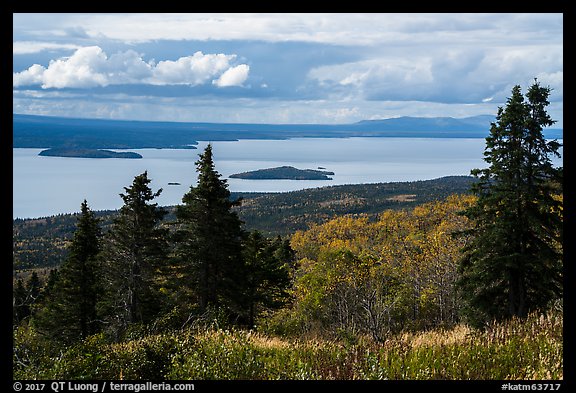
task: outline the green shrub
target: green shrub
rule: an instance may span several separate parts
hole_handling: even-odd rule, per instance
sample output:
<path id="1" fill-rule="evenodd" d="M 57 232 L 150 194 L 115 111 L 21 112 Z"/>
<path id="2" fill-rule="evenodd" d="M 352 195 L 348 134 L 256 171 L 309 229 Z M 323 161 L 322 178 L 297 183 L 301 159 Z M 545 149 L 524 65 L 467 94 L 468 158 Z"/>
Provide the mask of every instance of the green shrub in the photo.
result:
<path id="1" fill-rule="evenodd" d="M 47 379 L 46 375 L 52 365 L 57 359 L 59 349 L 54 343 L 40 335 L 31 327 L 26 324 L 23 324 L 13 330 L 13 379 L 28 379 L 32 380 L 39 379 Z"/>

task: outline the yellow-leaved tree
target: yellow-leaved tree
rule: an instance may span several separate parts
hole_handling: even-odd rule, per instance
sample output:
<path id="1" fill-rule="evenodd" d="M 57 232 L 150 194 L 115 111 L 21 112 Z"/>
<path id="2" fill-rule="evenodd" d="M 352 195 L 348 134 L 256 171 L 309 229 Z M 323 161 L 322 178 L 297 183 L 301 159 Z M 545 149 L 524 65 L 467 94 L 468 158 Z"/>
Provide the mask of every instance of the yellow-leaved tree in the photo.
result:
<path id="1" fill-rule="evenodd" d="M 375 221 L 365 217 L 340 217 L 321 225 L 315 225 L 306 231 L 299 231 L 292 236 L 291 245 L 296 252 L 299 263 L 293 290 L 293 304 L 289 311 L 282 310 L 282 323 L 291 326 L 293 333 L 306 333 L 347 337 L 368 335 L 381 342 L 390 333 L 406 329 L 419 329 L 440 326 L 450 326 L 458 322 L 458 304 L 455 287 L 460 250 L 468 240 L 465 236 L 456 237 L 452 235 L 467 229 L 467 218 L 457 213 L 472 205 L 475 198 L 469 195 L 453 195 L 442 201 L 426 203 L 410 210 L 385 211 Z"/>

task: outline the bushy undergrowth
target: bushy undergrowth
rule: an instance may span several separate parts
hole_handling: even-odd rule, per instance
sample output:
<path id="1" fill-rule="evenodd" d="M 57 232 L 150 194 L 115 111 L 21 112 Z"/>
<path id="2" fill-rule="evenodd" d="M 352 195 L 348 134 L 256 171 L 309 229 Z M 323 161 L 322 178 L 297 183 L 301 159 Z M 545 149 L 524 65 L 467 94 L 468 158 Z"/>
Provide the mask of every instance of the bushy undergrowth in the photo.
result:
<path id="1" fill-rule="evenodd" d="M 174 379 L 178 380 L 225 379 L 460 379 L 563 379 L 562 315 L 560 311 L 550 311 L 545 314 L 534 314 L 524 320 L 516 319 L 490 326 L 484 331 L 474 330 L 462 325 L 449 330 L 432 330 L 427 332 L 396 334 L 380 344 L 360 338 L 354 345 L 314 339 L 302 340 L 289 340 L 250 331 L 228 330 L 183 331 L 145 336 L 125 342 L 109 344 L 102 335 L 93 336 L 74 346 L 60 350 L 46 345 L 33 331 L 20 328 L 15 335 L 14 362 L 14 379 L 138 379 L 155 380 Z"/>

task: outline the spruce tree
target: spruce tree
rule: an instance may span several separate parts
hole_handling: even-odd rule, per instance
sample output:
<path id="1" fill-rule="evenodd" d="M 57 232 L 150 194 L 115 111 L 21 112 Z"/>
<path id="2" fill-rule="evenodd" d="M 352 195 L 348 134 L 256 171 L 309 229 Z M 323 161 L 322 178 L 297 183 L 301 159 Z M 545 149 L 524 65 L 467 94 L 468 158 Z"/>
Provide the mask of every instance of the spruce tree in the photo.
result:
<path id="1" fill-rule="evenodd" d="M 59 273 L 58 269 L 54 268 L 55 269 L 50 269 L 49 273 L 48 278 L 45 285 L 43 290 L 42 297 L 45 299 L 50 299 L 53 295 L 56 285 L 59 280 Z"/>
<path id="2" fill-rule="evenodd" d="M 242 223 L 237 214 L 231 209 L 241 201 L 232 201 L 226 180 L 216 171 L 213 159 L 212 147 L 209 143 L 196 163 L 198 175 L 198 180 L 182 198 L 182 204 L 176 207 L 176 216 L 179 230 L 175 233 L 176 246 L 175 256 L 182 271 L 182 284 L 192 298 L 192 302 L 196 304 L 199 312 L 202 313 L 210 309 L 226 313 L 233 318 L 242 285 L 240 273 L 242 269 L 241 242 L 243 236 Z"/>
<path id="3" fill-rule="evenodd" d="M 16 281 L 16 284 L 13 289 L 13 325 L 16 326 L 22 321 L 30 315 L 30 309 L 27 300 L 27 291 L 21 278 Z"/>
<path id="4" fill-rule="evenodd" d="M 476 204 L 463 212 L 472 222 L 471 240 L 465 248 L 460 267 L 459 287 L 466 304 L 465 313 L 472 322 L 477 324 L 512 316 L 526 316 L 530 311 L 545 307 L 549 301 L 562 296 L 562 203 L 555 186 L 562 171 L 553 167 L 550 157 L 557 156 L 560 145 L 556 140 L 548 141 L 543 136 L 542 129 L 555 123 L 545 111 L 551 90 L 535 81 L 524 98 L 520 86 L 515 86 L 505 108 L 499 107 L 495 123 L 491 124 L 490 134 L 486 139 L 485 160 L 488 165 L 486 169 L 474 169 L 471 174 L 478 178 L 471 191 L 478 196 Z"/>
<path id="5" fill-rule="evenodd" d="M 29 305 L 34 305 L 40 296 L 42 287 L 39 277 L 36 271 L 33 271 L 26 283 L 27 296 Z"/>
<path id="6" fill-rule="evenodd" d="M 243 279 L 245 290 L 243 294 L 244 306 L 244 315 L 243 322 L 250 328 L 255 326 L 256 319 L 262 312 L 279 308 L 284 305 L 288 297 L 287 289 L 290 284 L 290 272 L 294 259 L 294 252 L 287 242 L 279 238 L 271 241 L 257 231 L 252 231 L 243 243 L 244 272 Z"/>
<path id="7" fill-rule="evenodd" d="M 69 248 L 69 254 L 57 273 L 52 271 L 45 289 L 45 298 L 43 310 L 37 315 L 37 322 L 41 331 L 59 341 L 70 343 L 84 338 L 98 331 L 96 307 L 99 296 L 99 278 L 101 273 L 96 258 L 100 250 L 101 232 L 99 221 L 89 207 L 85 199 L 81 205 L 81 210 L 78 220 L 76 230 Z"/>
<path id="8" fill-rule="evenodd" d="M 103 247 L 100 257 L 105 270 L 103 275 L 105 292 L 103 299 L 99 305 L 100 313 L 116 338 L 132 323 L 146 324 L 152 321 L 158 314 L 161 306 L 158 282 L 161 269 L 167 261 L 167 230 L 159 225 L 167 211 L 151 201 L 160 195 L 162 188 L 154 193 L 149 186 L 150 180 L 146 171 L 134 178 L 131 187 L 125 187 L 125 193 L 120 194 L 124 202 L 109 231 L 104 238 Z"/>
<path id="9" fill-rule="evenodd" d="M 27 281 L 25 286 L 26 290 L 25 305 L 28 309 L 31 316 L 35 315 L 39 308 L 39 302 L 41 294 L 42 289 L 42 285 L 37 272 L 33 271 Z"/>

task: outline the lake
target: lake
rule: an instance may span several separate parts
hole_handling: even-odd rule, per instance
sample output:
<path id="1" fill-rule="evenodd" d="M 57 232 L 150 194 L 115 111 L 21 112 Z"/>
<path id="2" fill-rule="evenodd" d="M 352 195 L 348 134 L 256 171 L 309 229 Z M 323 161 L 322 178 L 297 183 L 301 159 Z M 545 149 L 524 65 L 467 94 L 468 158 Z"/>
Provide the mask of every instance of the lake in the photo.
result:
<path id="1" fill-rule="evenodd" d="M 225 178 L 234 173 L 287 165 L 302 169 L 324 168 L 335 173 L 332 180 L 259 180 L 227 179 L 230 191 L 281 192 L 333 185 L 425 180 L 452 175 L 469 175 L 471 169 L 487 167 L 482 157 L 486 141 L 482 138 L 301 138 L 285 140 L 245 140 L 225 142 L 212 142 L 216 170 Z M 163 206 L 179 204 L 182 197 L 197 180 L 195 163 L 208 142 L 200 142 L 197 149 L 129 149 L 142 155 L 143 159 L 99 159 L 48 157 L 37 156 L 42 149 L 13 149 L 13 218 L 30 218 L 77 212 L 84 198 L 92 210 L 118 209 L 124 204 L 119 194 L 132 184 L 133 178 L 147 170 L 153 192 L 162 187 L 163 193 L 154 201 Z M 562 159 L 557 159 L 554 165 L 562 165 Z"/>

